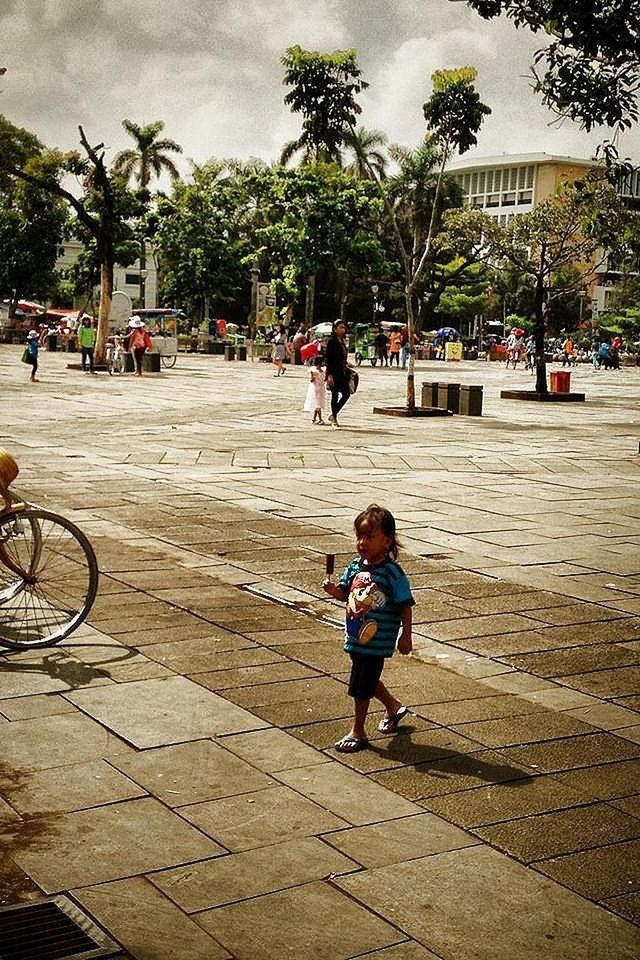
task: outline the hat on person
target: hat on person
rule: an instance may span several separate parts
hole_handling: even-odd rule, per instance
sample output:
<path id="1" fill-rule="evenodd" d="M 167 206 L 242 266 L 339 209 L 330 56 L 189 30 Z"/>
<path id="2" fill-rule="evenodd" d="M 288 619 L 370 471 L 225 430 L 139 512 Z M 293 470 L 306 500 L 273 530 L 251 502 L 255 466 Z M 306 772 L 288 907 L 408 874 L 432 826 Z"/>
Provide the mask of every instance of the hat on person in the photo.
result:
<path id="1" fill-rule="evenodd" d="M 139 328 L 144 325 L 143 321 L 139 318 L 133 316 L 129 321 L 128 326 L 132 328 Z"/>
<path id="2" fill-rule="evenodd" d="M 31 330 L 30 330 L 27 336 L 27 339 L 37 339 L 39 336 L 38 330 L 33 329 Z"/>

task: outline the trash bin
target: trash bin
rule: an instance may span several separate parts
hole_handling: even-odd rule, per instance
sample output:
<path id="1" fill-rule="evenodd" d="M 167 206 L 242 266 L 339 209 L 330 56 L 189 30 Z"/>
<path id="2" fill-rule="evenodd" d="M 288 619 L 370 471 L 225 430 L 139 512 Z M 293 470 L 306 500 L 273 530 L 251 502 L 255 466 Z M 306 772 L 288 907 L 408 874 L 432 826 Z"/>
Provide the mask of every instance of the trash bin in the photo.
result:
<path id="1" fill-rule="evenodd" d="M 161 362 L 160 353 L 152 353 L 146 352 L 143 357 L 143 371 L 151 373 L 160 372 Z"/>
<path id="2" fill-rule="evenodd" d="M 455 414 L 459 413 L 460 393 L 460 384 L 456 383 L 440 383 L 438 386 L 438 400 L 437 407 L 446 409 Z"/>
<path id="3" fill-rule="evenodd" d="M 236 347 L 236 359 L 240 361 L 246 361 L 247 357 L 247 347 L 244 345 Z"/>
<path id="4" fill-rule="evenodd" d="M 227 344 L 224 349 L 224 357 L 225 361 L 231 361 L 235 360 L 235 346 L 233 345 Z"/>
<path id="5" fill-rule="evenodd" d="M 553 371 L 550 375 L 550 391 L 553 393 L 570 393 L 570 377 L 571 375 L 569 371 Z"/>
<path id="6" fill-rule="evenodd" d="M 427 382 L 423 382 L 422 387 L 422 393 L 421 402 L 423 407 L 438 407 L 438 397 L 439 383 Z"/>
<path id="7" fill-rule="evenodd" d="M 462 385 L 460 389 L 460 396 L 459 411 L 461 415 L 472 416 L 482 416 L 483 390 L 483 385 Z"/>
<path id="8" fill-rule="evenodd" d="M 47 351 L 54 352 L 57 350 L 58 342 L 58 338 L 56 333 L 52 333 L 47 335 L 46 340 L 46 347 Z"/>

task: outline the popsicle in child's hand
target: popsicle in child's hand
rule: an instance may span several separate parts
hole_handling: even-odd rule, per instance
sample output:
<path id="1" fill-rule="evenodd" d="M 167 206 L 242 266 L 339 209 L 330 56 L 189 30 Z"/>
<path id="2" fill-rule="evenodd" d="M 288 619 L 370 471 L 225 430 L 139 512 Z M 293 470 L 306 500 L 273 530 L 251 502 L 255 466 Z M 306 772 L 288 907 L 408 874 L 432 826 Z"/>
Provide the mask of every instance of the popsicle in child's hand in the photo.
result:
<path id="1" fill-rule="evenodd" d="M 334 574 L 335 560 L 335 554 L 328 553 L 326 556 L 326 576 L 330 577 Z"/>

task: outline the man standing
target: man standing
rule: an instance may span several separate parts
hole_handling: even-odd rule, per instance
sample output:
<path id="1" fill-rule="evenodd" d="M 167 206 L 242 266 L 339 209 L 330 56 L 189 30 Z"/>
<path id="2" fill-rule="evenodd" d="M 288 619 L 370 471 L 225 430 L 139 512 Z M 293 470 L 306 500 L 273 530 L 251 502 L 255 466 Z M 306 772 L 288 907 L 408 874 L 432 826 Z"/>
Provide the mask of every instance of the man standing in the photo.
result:
<path id="1" fill-rule="evenodd" d="M 78 340 L 81 350 L 81 359 L 82 369 L 85 373 L 87 369 L 86 362 L 88 358 L 89 363 L 89 370 L 91 374 L 95 374 L 94 365 L 94 350 L 96 338 L 96 332 L 94 328 L 90 317 L 84 316 L 81 324 L 77 332 Z"/>

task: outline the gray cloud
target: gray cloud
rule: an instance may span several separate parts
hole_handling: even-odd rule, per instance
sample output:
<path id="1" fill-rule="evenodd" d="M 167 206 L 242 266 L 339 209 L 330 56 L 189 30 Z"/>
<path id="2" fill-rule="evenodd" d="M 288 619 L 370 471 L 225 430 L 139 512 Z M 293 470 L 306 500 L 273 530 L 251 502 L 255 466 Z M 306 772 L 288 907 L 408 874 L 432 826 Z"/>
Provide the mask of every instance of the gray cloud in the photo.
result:
<path id="1" fill-rule="evenodd" d="M 283 105 L 281 56 L 292 42 L 315 49 L 355 48 L 370 88 L 361 98 L 364 125 L 384 129 L 392 141 L 415 145 L 423 135 L 422 104 L 430 93 L 430 76 L 434 69 L 470 64 L 478 67 L 478 90 L 493 111 L 481 134 L 477 154 L 547 150 L 551 153 L 590 155 L 601 137 L 584 135 L 573 125 L 549 126 L 552 119 L 533 94 L 526 75 L 532 54 L 542 41 L 503 22 L 484 22 L 461 3 L 433 0 L 312 0 L 63 0 L 0 0 L 1 63 L 8 67 L 0 96 L 0 109 L 10 120 L 35 132 L 45 143 L 67 149 L 77 146 L 77 126 L 82 124 L 92 142 L 103 141 L 113 153 L 130 144 L 120 124 L 124 117 L 143 123 L 164 119 L 167 135 L 184 145 L 183 170 L 188 171 L 187 157 L 203 162 L 212 156 L 277 158 L 283 143 L 297 134 L 299 122 Z M 621 144 L 628 152 L 640 156 L 640 138 L 636 130 Z"/>

